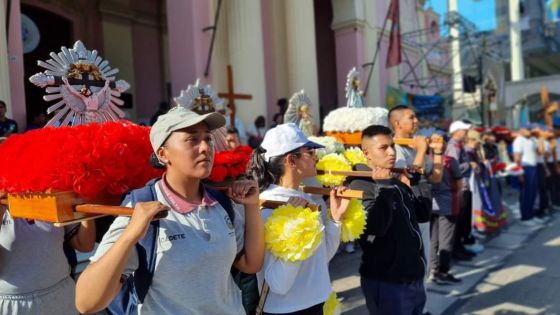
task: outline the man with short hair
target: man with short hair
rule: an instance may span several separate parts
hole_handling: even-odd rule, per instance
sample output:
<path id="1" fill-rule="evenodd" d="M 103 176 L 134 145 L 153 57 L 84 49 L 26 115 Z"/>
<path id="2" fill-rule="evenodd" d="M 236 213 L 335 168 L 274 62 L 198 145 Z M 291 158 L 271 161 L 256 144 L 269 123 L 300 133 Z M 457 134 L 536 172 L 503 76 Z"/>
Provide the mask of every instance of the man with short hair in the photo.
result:
<path id="1" fill-rule="evenodd" d="M 363 252 L 360 270 L 362 288 L 370 314 L 422 314 L 426 299 L 423 282 L 426 266 L 423 255 L 422 240 L 418 223 L 429 221 L 429 211 L 421 201 L 415 197 L 411 189 L 393 176 L 391 169 L 395 166 L 396 154 L 394 147 L 392 130 L 380 125 L 373 125 L 363 130 L 361 145 L 369 167 L 362 167 L 371 171 L 371 178 L 349 178 L 349 188 L 364 190 L 363 205 L 367 215 L 366 228 L 359 241 Z"/>
<path id="2" fill-rule="evenodd" d="M 388 114 L 388 120 L 394 132 L 395 138 L 414 138 L 414 143 L 409 146 L 395 144 L 396 158 L 395 167 L 402 168 L 410 167 L 414 169 L 423 168 L 423 173 L 417 183 L 410 183 L 405 176 L 402 177 L 403 181 L 412 185 L 410 186 L 415 196 L 424 203 L 431 215 L 432 207 L 432 203 L 431 184 L 441 182 L 443 162 L 442 164 L 443 149 L 444 145 L 443 138 L 437 134 L 433 134 L 429 146 L 427 137 L 416 135 L 418 128 L 418 119 L 413 109 L 405 105 L 399 105 L 392 108 Z M 418 223 L 422 235 L 424 254 L 426 261 L 430 261 L 430 222 Z M 426 277 L 429 276 L 429 268 L 426 268 Z"/>
<path id="3" fill-rule="evenodd" d="M 547 179 L 551 177 L 551 173 L 546 163 L 551 155 L 551 147 L 547 138 L 549 133 L 548 127 L 535 124 L 534 123 L 532 131 L 537 140 L 537 173 L 539 189 L 538 196 L 539 203 L 535 212 L 536 218 L 541 219 L 546 216 L 549 211 L 550 200 L 547 189 L 546 184 Z"/>
<path id="4" fill-rule="evenodd" d="M 230 150 L 234 150 L 238 148 L 241 144 L 238 130 L 235 128 L 229 128 L 227 129 L 226 138 L 226 142 Z"/>
<path id="5" fill-rule="evenodd" d="M 513 142 L 513 149 L 514 161 L 517 165 L 521 165 L 523 169 L 523 175 L 518 176 L 521 185 L 520 204 L 521 219 L 522 223 L 529 226 L 534 226 L 543 222 L 535 217 L 534 206 L 538 193 L 539 184 L 538 179 L 538 147 L 537 140 L 533 138 L 531 125 L 525 124 L 520 127 L 518 135 Z M 544 144 L 540 149 L 542 155 L 544 152 Z"/>
<path id="6" fill-rule="evenodd" d="M 6 103 L 4 101 L 0 100 L 0 137 L 8 137 L 13 134 L 18 132 L 18 126 L 16 121 L 8 118 L 4 115 L 6 115 L 7 107 Z"/>
<path id="7" fill-rule="evenodd" d="M 460 193 L 464 184 L 463 180 L 470 170 L 470 165 L 466 160 L 462 144 L 467 132 L 471 125 L 461 121 L 455 121 L 450 125 L 449 132 L 451 136 L 444 155 L 444 169 L 441 182 L 432 186 L 433 202 L 433 212 L 431 220 L 431 257 L 432 279 L 437 284 L 445 284 L 462 282 L 461 280 L 452 275 L 449 271 L 451 266 L 451 259 L 453 254 L 457 221 L 460 220 Z"/>

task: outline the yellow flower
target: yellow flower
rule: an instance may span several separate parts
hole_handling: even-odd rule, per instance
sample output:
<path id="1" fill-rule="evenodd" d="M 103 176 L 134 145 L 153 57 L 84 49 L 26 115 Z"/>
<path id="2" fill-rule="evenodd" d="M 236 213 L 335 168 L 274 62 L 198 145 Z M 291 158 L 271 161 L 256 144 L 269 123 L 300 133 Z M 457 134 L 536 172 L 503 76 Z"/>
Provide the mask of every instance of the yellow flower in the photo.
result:
<path id="1" fill-rule="evenodd" d="M 324 315 L 339 315 L 341 314 L 341 310 L 342 308 L 340 303 L 337 298 L 336 293 L 332 291 L 325 303 L 323 307 L 323 311 Z"/>
<path id="2" fill-rule="evenodd" d="M 317 169 L 326 171 L 330 170 L 345 171 L 351 171 L 352 167 L 351 166 L 346 159 L 339 154 L 333 153 L 332 154 L 328 154 L 321 158 L 316 165 Z M 339 175 L 335 175 L 325 174 L 316 176 L 317 180 L 324 186 L 337 186 L 342 184 L 345 180 L 345 176 Z"/>
<path id="3" fill-rule="evenodd" d="M 353 198 L 350 203 L 342 219 L 341 226 L 341 240 L 344 242 L 348 242 L 353 241 L 358 238 L 363 234 L 365 228 L 366 222 L 366 214 L 362 204 L 360 200 Z"/>
<path id="4" fill-rule="evenodd" d="M 277 208 L 273 211 L 271 216 L 266 219 L 265 226 L 265 244 L 267 249 L 277 258 L 293 262 L 298 261 L 303 261 L 312 256 L 322 240 L 324 226 L 322 224 L 319 217 L 320 212 L 311 210 L 310 208 L 296 207 L 288 204 Z"/>
<path id="5" fill-rule="evenodd" d="M 357 164 L 367 164 L 367 161 L 365 156 L 362 150 L 356 147 L 351 147 L 353 148 L 349 148 L 343 152 L 343 156 L 350 162 L 353 167 Z"/>

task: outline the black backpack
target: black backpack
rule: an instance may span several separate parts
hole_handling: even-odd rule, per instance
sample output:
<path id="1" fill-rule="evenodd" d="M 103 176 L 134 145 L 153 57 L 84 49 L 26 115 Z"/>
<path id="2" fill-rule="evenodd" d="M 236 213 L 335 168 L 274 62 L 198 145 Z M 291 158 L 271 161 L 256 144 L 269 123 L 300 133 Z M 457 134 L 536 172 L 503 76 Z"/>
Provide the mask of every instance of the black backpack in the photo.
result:
<path id="1" fill-rule="evenodd" d="M 130 276 L 124 280 L 121 290 L 110 304 L 107 309 L 110 314 L 119 315 L 137 314 L 138 305 L 142 304 L 151 284 L 155 268 L 156 258 L 156 242 L 158 238 L 159 224 L 159 220 L 151 222 L 145 237 L 136 244 L 136 249 L 138 254 L 139 264 L 138 269 Z M 242 302 L 247 314 L 254 314 L 259 301 L 258 282 L 255 274 L 246 274 L 238 270 L 232 266 L 231 271 L 232 276 L 235 282 L 242 291 Z M 156 178 L 147 183 L 145 187 L 131 191 L 125 198 L 122 203 L 123 206 L 130 203 L 133 207 L 138 202 L 157 201 L 155 189 Z M 231 200 L 222 193 L 208 187 L 204 187 L 219 203 L 226 211 L 232 223 L 234 222 L 235 214 Z"/>

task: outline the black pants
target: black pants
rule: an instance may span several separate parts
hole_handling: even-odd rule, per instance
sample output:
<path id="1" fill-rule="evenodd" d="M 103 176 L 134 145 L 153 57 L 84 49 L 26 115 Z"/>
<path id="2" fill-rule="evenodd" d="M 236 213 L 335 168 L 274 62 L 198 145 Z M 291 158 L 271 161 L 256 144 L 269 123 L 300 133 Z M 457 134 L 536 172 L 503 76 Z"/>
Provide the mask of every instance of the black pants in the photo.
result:
<path id="1" fill-rule="evenodd" d="M 431 250 L 430 261 L 432 270 L 438 272 L 447 273 L 450 268 L 452 250 L 453 250 L 454 239 L 456 227 L 456 218 L 452 216 L 441 216 L 437 214 L 432 214 L 431 221 Z"/>
<path id="2" fill-rule="evenodd" d="M 460 197 L 460 212 L 457 218 L 457 224 L 454 241 L 454 245 L 453 247 L 455 251 L 459 252 L 464 250 L 464 241 L 468 239 L 471 235 L 472 221 L 472 191 L 462 191 Z"/>
<path id="3" fill-rule="evenodd" d="M 545 169 L 545 165 L 541 163 L 537 163 L 537 174 L 538 186 L 539 202 L 538 211 L 536 211 L 536 216 L 542 216 L 546 214 L 549 205 L 549 201 L 548 190 L 546 186 L 546 181 L 547 181 Z"/>
<path id="4" fill-rule="evenodd" d="M 546 181 L 546 187 L 548 191 L 548 195 L 550 196 L 551 203 L 556 206 L 560 205 L 560 175 L 557 174 L 553 163 L 548 163 L 548 168 L 551 172 L 551 176 L 547 178 L 546 177 L 545 183 Z"/>
<path id="5" fill-rule="evenodd" d="M 422 279 L 408 283 L 394 283 L 361 277 L 361 287 L 365 297 L 368 310 L 370 315 L 421 315 L 426 302 L 426 294 Z"/>
<path id="6" fill-rule="evenodd" d="M 320 304 L 315 305 L 306 309 L 294 312 L 288 313 L 282 313 L 280 314 L 287 315 L 323 315 L 323 307 L 324 303 L 320 303 Z M 274 315 L 277 313 L 269 313 L 263 312 L 263 315 Z"/>

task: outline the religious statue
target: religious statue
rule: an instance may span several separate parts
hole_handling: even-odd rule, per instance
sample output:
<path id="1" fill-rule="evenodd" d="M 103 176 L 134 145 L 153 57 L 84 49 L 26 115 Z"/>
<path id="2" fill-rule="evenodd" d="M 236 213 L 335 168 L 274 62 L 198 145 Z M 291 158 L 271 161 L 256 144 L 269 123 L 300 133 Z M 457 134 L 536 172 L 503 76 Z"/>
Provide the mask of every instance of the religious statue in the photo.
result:
<path id="1" fill-rule="evenodd" d="M 364 107 L 363 93 L 360 89 L 360 84 L 359 74 L 354 66 L 350 71 L 347 76 L 346 89 L 345 87 L 347 102 L 346 106 L 355 108 Z"/>
<path id="2" fill-rule="evenodd" d="M 303 132 L 307 137 L 313 136 L 317 134 L 317 127 L 310 112 L 311 101 L 305 93 L 303 89 L 299 92 L 294 94 L 291 98 L 286 112 L 284 116 L 284 123 L 292 122 L 296 124 Z"/>
<path id="3" fill-rule="evenodd" d="M 39 60 L 37 64 L 46 70 L 29 77 L 30 82 L 39 87 L 45 88 L 47 94 L 42 98 L 46 101 L 60 100 L 47 109 L 47 114 L 56 113 L 46 126 L 74 126 L 87 123 L 117 120 L 124 117 L 124 112 L 117 106 L 121 106 L 125 103 L 119 98 L 122 92 L 126 91 L 130 86 L 126 81 L 122 80 L 115 81 L 115 76 L 120 70 L 113 69 L 108 65 L 108 61 L 101 58 L 96 50 L 91 51 L 87 49 L 81 41 L 77 41 L 72 48 L 62 47 L 59 53 L 50 52 L 51 59 L 44 62 Z"/>
<path id="4" fill-rule="evenodd" d="M 189 85 L 186 89 L 181 91 L 179 96 L 174 98 L 176 105 L 175 107 L 170 109 L 172 111 L 174 108 L 183 107 L 202 115 L 217 111 L 216 108 L 224 108 L 223 101 L 217 94 L 210 85 L 201 86 L 199 78 L 197 79 L 194 85 Z M 227 150 L 228 146 L 226 139 L 227 135 L 225 126 L 212 131 L 214 143 L 214 145 L 217 152 Z"/>

